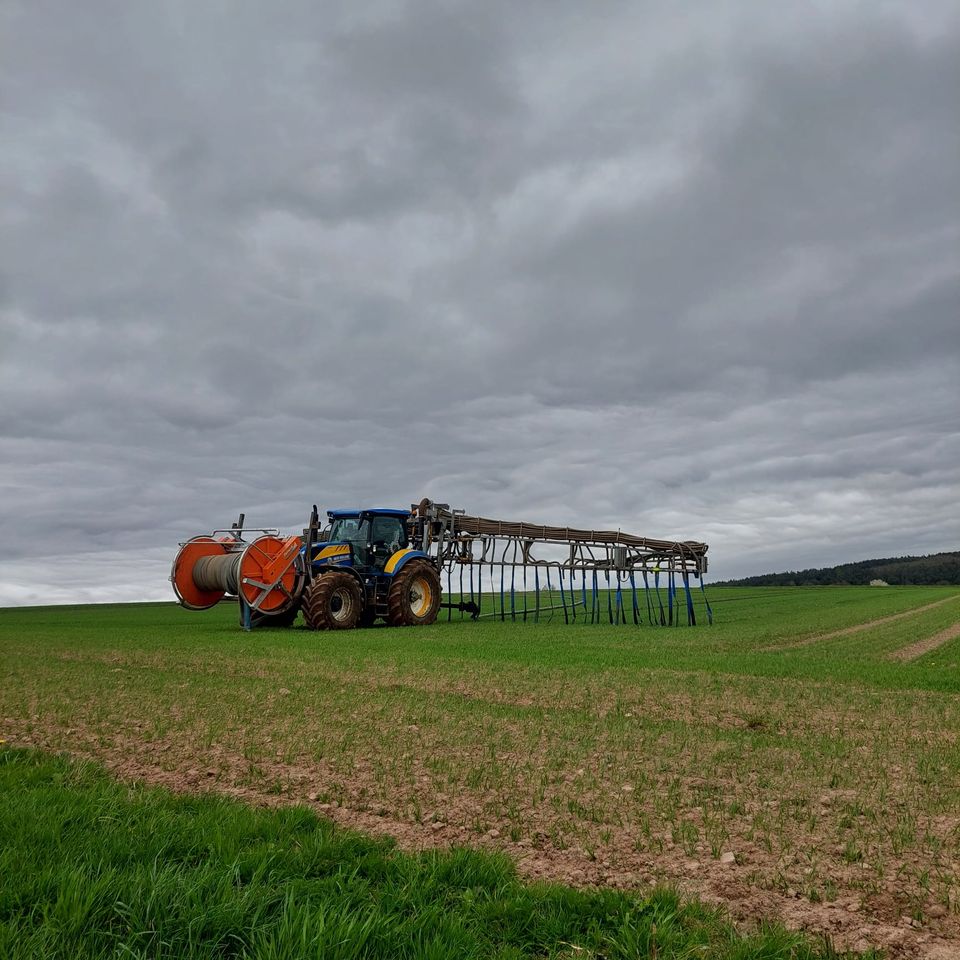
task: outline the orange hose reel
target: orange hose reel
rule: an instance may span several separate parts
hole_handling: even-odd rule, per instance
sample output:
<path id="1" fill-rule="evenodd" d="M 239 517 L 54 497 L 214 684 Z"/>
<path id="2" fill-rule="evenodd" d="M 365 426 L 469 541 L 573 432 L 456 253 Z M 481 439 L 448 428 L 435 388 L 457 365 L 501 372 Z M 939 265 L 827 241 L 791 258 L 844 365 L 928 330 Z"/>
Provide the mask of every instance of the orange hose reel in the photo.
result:
<path id="1" fill-rule="evenodd" d="M 248 543 L 240 539 L 239 532 L 226 536 L 199 536 L 182 543 L 173 564 L 170 579 L 180 605 L 191 610 L 203 610 L 214 606 L 228 595 L 240 597 L 250 611 L 267 615 L 278 615 L 286 612 L 298 603 L 303 587 L 304 578 L 300 556 L 302 541 L 299 536 L 281 537 L 273 532 L 267 533 Z"/>

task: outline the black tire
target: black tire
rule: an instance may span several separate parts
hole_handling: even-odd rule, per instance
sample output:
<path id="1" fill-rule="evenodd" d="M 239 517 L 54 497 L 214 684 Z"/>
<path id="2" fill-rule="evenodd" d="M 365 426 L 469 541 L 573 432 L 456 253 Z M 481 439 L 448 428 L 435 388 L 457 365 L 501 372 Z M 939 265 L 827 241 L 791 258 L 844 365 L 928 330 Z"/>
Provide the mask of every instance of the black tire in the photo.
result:
<path id="1" fill-rule="evenodd" d="M 431 563 L 421 560 L 412 560 L 402 567 L 400 571 L 394 578 L 388 594 L 388 623 L 392 626 L 417 626 L 431 624 L 436 620 L 441 600 L 441 586 L 439 573 Z"/>
<path id="2" fill-rule="evenodd" d="M 317 629 L 312 620 L 310 615 L 308 601 L 309 593 L 314 581 L 312 581 L 304 590 L 301 598 L 300 611 L 302 615 L 305 627 L 312 630 Z"/>
<path id="3" fill-rule="evenodd" d="M 303 606 L 305 622 L 309 628 L 317 630 L 334 630 L 351 629 L 357 626 L 363 610 L 363 597 L 360 584 L 354 576 L 345 572 L 333 571 L 319 575 L 311 584 L 304 595 Z"/>
<path id="4" fill-rule="evenodd" d="M 256 628 L 261 627 L 271 627 L 284 628 L 292 626 L 300 609 L 300 603 L 295 603 L 287 610 L 278 614 L 267 614 L 258 612 L 252 612 L 251 617 L 251 626 Z"/>

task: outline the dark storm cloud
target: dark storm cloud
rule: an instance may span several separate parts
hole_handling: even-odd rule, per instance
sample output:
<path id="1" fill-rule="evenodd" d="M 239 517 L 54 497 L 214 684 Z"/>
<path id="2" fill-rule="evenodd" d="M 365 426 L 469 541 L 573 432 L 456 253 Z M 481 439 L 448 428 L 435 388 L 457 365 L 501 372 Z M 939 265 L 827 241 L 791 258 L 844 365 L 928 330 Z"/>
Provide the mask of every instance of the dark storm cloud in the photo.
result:
<path id="1" fill-rule="evenodd" d="M 718 576 L 958 546 L 960 226 L 960 128 L 953 100 L 960 85 L 960 23 L 949 5 L 882 3 L 822 6 L 716 3 L 694 15 L 680 5 L 302 4 L 212 6 L 38 3 L 5 6 L 0 84 L 0 478 L 4 499 L 0 602 L 161 597 L 177 540 L 228 522 L 243 508 L 252 522 L 298 528 L 311 505 L 403 504 L 426 494 L 489 515 L 620 527 L 649 535 L 705 538 Z"/>

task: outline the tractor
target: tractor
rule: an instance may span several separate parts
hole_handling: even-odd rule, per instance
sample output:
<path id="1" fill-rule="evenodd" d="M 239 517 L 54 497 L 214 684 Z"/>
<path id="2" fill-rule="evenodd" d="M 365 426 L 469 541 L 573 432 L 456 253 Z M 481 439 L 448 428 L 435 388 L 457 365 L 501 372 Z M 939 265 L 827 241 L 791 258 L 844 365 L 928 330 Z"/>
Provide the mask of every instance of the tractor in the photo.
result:
<path id="1" fill-rule="evenodd" d="M 307 627 L 317 630 L 340 630 L 371 625 L 379 618 L 392 626 L 412 626 L 430 624 L 436 620 L 441 601 L 441 584 L 438 568 L 426 552 L 411 546 L 409 535 L 411 511 L 398 509 L 327 510 L 329 526 L 320 534 L 317 509 L 314 505 L 301 553 L 306 580 L 301 597 L 300 608 Z"/>
<path id="2" fill-rule="evenodd" d="M 441 607 L 478 620 L 481 616 L 527 620 L 561 611 L 565 622 L 679 624 L 684 605 L 688 625 L 697 624 L 693 590 L 699 580 L 708 624 L 713 616 L 703 588 L 708 546 L 701 542 L 657 540 L 612 530 L 581 529 L 488 519 L 425 498 L 409 509 L 363 509 L 327 511 L 328 525 L 321 531 L 316 505 L 301 535 L 281 535 L 279 529 L 244 527 L 244 513 L 234 525 L 182 541 L 169 576 L 179 603 L 189 610 L 206 610 L 228 597 L 237 599 L 243 628 L 292 625 L 301 611 L 308 629 L 345 630 L 382 620 L 392 627 L 433 624 Z M 449 597 L 441 598 L 441 571 L 445 572 Z M 454 575 L 459 582 L 459 592 L 450 592 Z M 665 578 L 666 604 L 661 594 L 661 574 Z"/>

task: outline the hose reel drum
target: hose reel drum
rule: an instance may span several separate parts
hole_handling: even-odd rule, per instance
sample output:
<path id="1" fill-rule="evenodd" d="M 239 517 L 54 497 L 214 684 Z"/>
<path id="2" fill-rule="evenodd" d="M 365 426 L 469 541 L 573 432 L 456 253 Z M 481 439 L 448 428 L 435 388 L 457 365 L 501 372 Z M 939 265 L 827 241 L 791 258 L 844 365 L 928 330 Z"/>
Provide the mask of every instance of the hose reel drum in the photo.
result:
<path id="1" fill-rule="evenodd" d="M 241 617 L 243 621 L 245 606 L 249 613 L 269 617 L 279 617 L 297 609 L 305 578 L 300 555 L 302 542 L 299 536 L 280 537 L 276 530 L 257 530 L 261 535 L 249 542 L 242 540 L 242 527 L 235 527 L 228 531 L 214 531 L 213 535 L 197 536 L 181 544 L 173 564 L 170 579 L 179 602 L 189 610 L 207 610 L 228 596 L 237 596 L 241 602 Z"/>

